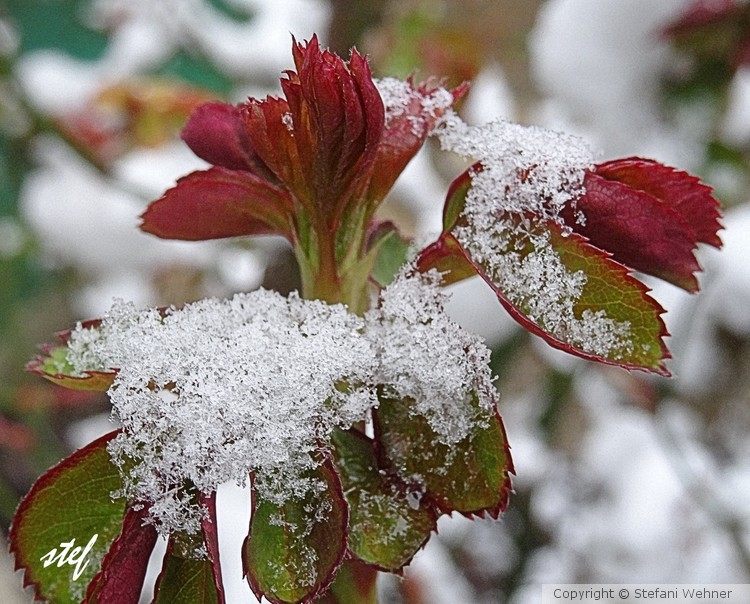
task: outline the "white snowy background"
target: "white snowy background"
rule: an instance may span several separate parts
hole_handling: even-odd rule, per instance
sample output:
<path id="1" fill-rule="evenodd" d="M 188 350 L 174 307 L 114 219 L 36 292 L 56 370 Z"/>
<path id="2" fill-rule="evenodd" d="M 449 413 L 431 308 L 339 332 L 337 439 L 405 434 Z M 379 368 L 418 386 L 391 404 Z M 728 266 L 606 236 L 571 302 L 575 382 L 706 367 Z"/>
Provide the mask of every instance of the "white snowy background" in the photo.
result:
<path id="1" fill-rule="evenodd" d="M 654 412 L 632 403 L 642 391 L 665 389 L 664 381 L 599 367 L 565 356 L 538 342 L 533 353 L 569 377 L 576 404 L 568 438 L 562 425 L 552 440 L 540 430 L 541 391 L 532 378 L 501 384 L 502 411 L 516 463 L 516 488 L 527 500 L 531 523 L 546 538 L 531 551 L 509 603 L 538 603 L 542 582 L 742 583 L 750 581 L 750 447 L 747 376 L 725 341 L 747 344 L 750 334 L 750 206 L 739 205 L 725 214 L 722 252 L 700 250 L 703 292 L 696 297 L 654 280 L 654 296 L 666 307 L 674 378 Z M 157 240 L 134 228 L 148 200 L 159 196 L 176 178 L 202 165 L 179 141 L 159 150 L 135 151 L 118 160 L 110 177 L 101 176 L 61 142 L 43 138 L 36 142 L 38 168 L 27 178 L 22 195 L 22 217 L 38 239 L 48 266 L 74 266 L 88 276 L 72 302 L 79 317 L 94 317 L 108 309 L 114 297 L 155 305 L 154 273 L 180 264 L 213 271 L 212 294 L 221 295 L 258 286 L 274 243 L 246 250 L 225 242 L 189 244 Z M 539 102 L 523 111 L 526 121 L 582 135 L 606 158 L 641 155 L 694 171 L 703 160 L 705 128 L 698 111 L 681 120 L 665 121 L 658 94 L 660 76 L 674 56 L 667 43 L 654 33 L 688 4 L 685 0 L 549 0 L 543 4 L 527 43 Z M 326 31 L 331 9 L 324 0 L 235 0 L 234 5 L 249 7 L 257 16 L 246 24 L 227 19 L 201 0 L 95 0 L 88 18 L 110 29 L 109 46 L 101 61 L 86 64 L 53 50 L 23 55 L 16 70 L 25 94 L 39 111 L 57 115 L 83 105 L 103 84 L 146 72 L 181 47 L 196 47 L 224 71 L 243 83 L 230 93 L 232 101 L 265 94 L 282 69 L 290 68 L 290 32 L 300 40 Z M 502 574 L 521 556 L 513 500 L 500 523 L 442 518 L 439 533 L 406 571 L 424 588 L 423 601 L 433 604 L 488 604 L 495 601 L 476 594 L 451 553 L 457 545 L 470 553 L 470 563 L 489 575 Z M 238 553 L 249 519 L 249 494 L 229 485 L 219 493 L 219 529 L 228 602 L 255 602 L 242 578 Z M 445 182 L 426 152 L 416 158 L 396 186 L 397 196 L 411 203 L 419 236 L 427 237 L 438 229 Z M 464 326 L 482 334 L 493 347 L 509 341 L 519 330 L 477 280 L 455 287 L 451 311 Z M 514 91 L 497 64 L 480 73 L 465 109 L 465 120 L 477 123 L 499 116 L 512 119 L 520 113 Z M 750 139 L 750 73 L 737 72 L 722 131 L 728 142 Z M 106 417 L 97 417 L 70 430 L 70 445 L 78 447 L 111 428 Z M 25 601 L 11 577 L 0 588 L 4 602 Z M 393 579 L 382 584 L 383 602 L 396 601 Z M 712 399 L 721 400 L 722 409 L 706 413 Z"/>

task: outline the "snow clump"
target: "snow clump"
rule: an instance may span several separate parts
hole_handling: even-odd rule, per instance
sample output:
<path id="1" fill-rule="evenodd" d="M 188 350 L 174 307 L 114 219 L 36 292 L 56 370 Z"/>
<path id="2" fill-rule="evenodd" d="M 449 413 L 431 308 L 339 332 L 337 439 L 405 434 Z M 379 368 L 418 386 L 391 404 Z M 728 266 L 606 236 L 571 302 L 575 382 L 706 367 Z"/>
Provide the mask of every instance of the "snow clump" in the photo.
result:
<path id="1" fill-rule="evenodd" d="M 380 306 L 361 318 L 344 307 L 263 290 L 237 295 L 228 300 L 207 299 L 163 312 L 155 309 L 140 310 L 130 303 L 116 302 L 97 327 L 76 326 L 69 339 L 68 360 L 76 372 L 117 370 L 110 393 L 114 417 L 124 428 L 109 446 L 110 453 L 123 474 L 122 496 L 150 504 L 150 519 L 162 533 L 199 531 L 202 509 L 196 502 L 197 493 L 211 494 L 222 483 L 233 481 L 243 485 L 252 472 L 257 497 L 279 504 L 323 488 L 309 472 L 323 461 L 320 452 L 336 427 L 345 429 L 368 419 L 369 412 L 378 405 L 377 392 L 413 399 L 414 414 L 424 415 L 443 443 L 458 443 L 494 406 L 488 363 L 489 352 L 477 336 L 469 335 L 443 313 L 444 296 L 438 288 L 439 275 L 408 276 L 404 272 L 382 293 Z"/>

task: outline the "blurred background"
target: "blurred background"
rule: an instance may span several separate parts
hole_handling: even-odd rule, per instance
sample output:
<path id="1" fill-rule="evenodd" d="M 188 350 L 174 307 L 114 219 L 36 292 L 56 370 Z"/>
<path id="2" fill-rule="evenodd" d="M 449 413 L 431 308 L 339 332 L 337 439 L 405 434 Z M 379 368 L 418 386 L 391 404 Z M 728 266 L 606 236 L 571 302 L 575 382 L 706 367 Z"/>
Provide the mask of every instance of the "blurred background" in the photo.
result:
<path id="1" fill-rule="evenodd" d="M 191 109 L 211 98 L 236 102 L 279 92 L 278 76 L 291 65 L 291 35 L 302 41 L 317 32 L 323 42 L 345 57 L 352 45 L 367 53 L 377 76 L 444 76 L 450 86 L 469 79 L 474 83 L 460 110 L 466 122 L 479 123 L 499 117 L 576 133 L 601 152 L 601 159 L 639 155 L 689 170 L 713 186 L 725 209 L 722 251 L 700 249 L 702 293 L 696 297 L 654 280 L 654 295 L 668 311 L 672 380 L 596 365 L 557 353 L 516 326 L 479 281 L 454 285 L 451 311 L 459 322 L 487 338 L 517 472 L 510 507 L 499 522 L 448 517 L 402 578 L 384 577 L 380 587 L 383 604 L 536 604 L 546 582 L 750 583 L 750 205 L 750 4 L 739 0 L 243 0 L 0 0 L 0 527 L 3 541 L 18 500 L 41 473 L 76 448 L 112 428 L 106 397 L 64 391 L 23 370 L 39 344 L 79 320 L 99 316 L 119 297 L 143 305 L 176 305 L 210 295 L 223 296 L 264 286 L 285 292 L 297 287 L 298 276 L 288 247 L 274 238 L 188 243 L 161 241 L 137 231 L 138 215 L 180 176 L 203 165 L 177 137 Z M 438 233 L 446 186 L 461 168 L 428 144 L 399 180 L 382 211 L 410 235 L 426 240 Z M 221 525 L 229 602 L 252 602 L 231 538 L 247 526 L 248 493 L 229 487 L 219 495 L 226 524 Z M 0 598 L 5 603 L 28 602 L 10 559 L 0 552 Z"/>

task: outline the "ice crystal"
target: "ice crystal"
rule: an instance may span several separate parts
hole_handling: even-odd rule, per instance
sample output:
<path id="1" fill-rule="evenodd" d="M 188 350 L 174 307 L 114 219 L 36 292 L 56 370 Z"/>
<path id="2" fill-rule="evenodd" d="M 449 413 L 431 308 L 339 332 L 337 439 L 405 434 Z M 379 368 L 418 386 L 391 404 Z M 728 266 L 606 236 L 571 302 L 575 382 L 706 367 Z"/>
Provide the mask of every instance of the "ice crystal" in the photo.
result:
<path id="1" fill-rule="evenodd" d="M 437 274 L 412 278 L 403 274 L 382 293 L 381 305 L 362 318 L 348 312 L 345 306 L 290 297 L 263 290 L 222 301 L 211 299 L 190 304 L 179 310 L 138 310 L 131 304 L 117 302 L 97 327 L 77 327 L 70 336 L 68 359 L 76 371 L 118 370 L 110 392 L 114 416 L 124 429 L 110 445 L 110 453 L 124 476 L 123 496 L 150 504 L 150 518 L 163 533 L 198 531 L 201 515 L 197 493 L 210 493 L 227 480 L 243 483 L 251 472 L 258 497 L 279 505 L 291 498 L 305 499 L 325 488 L 310 471 L 321 462 L 320 447 L 329 442 L 332 430 L 366 420 L 370 410 L 378 404 L 377 391 L 413 400 L 415 413 L 425 416 L 444 442 L 459 442 L 482 417 L 471 400 L 476 396 L 486 409 L 493 407 L 487 350 L 476 336 L 466 333 L 443 313 L 443 296 L 437 288 Z"/>

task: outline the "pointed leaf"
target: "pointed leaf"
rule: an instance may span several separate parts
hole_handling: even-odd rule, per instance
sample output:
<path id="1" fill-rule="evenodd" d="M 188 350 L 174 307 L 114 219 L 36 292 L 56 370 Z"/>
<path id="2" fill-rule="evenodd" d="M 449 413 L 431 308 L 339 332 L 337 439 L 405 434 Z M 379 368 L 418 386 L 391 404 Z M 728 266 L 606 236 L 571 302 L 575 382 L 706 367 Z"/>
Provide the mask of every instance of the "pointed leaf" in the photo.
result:
<path id="1" fill-rule="evenodd" d="M 155 587 L 155 594 L 151 604 L 224 604 L 223 594 L 217 593 L 211 561 L 205 558 L 197 557 L 193 549 L 194 544 L 188 536 L 189 545 L 181 542 L 187 538 L 181 535 L 173 535 L 169 541 L 163 562 L 163 566 Z"/>
<path id="2" fill-rule="evenodd" d="M 186 240 L 203 240 L 239 236 L 277 234 L 290 237 L 288 218 L 291 206 L 291 201 L 286 191 L 249 172 L 217 168 L 194 172 L 178 180 L 177 184 L 149 206 L 142 216 L 141 229 L 162 238 Z"/>
<path id="3" fill-rule="evenodd" d="M 689 291 L 698 291 L 698 284 L 694 274 L 701 269 L 693 253 L 699 241 L 718 247 L 722 246 L 716 232 L 720 229 L 718 205 L 709 188 L 693 176 L 650 160 L 628 158 L 600 164 L 585 176 L 585 192 L 575 203 L 575 210 L 568 206 L 563 215 L 568 225 L 587 238 L 596 246 L 610 252 L 615 260 L 639 271 L 659 277 Z"/>
<path id="4" fill-rule="evenodd" d="M 129 508 L 124 519 L 121 533 L 112 544 L 101 565 L 101 569 L 89 585 L 84 604 L 138 604 L 142 589 L 151 553 L 157 541 L 157 532 L 152 524 L 143 524 L 149 510 L 144 507 L 139 510 Z"/>
<path id="5" fill-rule="evenodd" d="M 211 567 L 218 604 L 224 604 L 225 600 L 225 596 L 220 561 L 218 538 L 218 524 L 216 508 L 216 493 L 214 492 L 209 496 L 201 495 L 200 499 L 207 512 L 201 522 L 201 528 L 208 559 Z"/>
<path id="6" fill-rule="evenodd" d="M 347 550 L 347 533 L 348 513 L 340 482 L 329 460 L 310 473 L 309 478 L 322 483 L 320 491 L 311 490 L 304 498 L 290 498 L 281 506 L 258 498 L 254 493 L 250 530 L 243 548 L 243 557 L 245 572 L 252 590 L 258 599 L 264 597 L 274 604 L 309 602 L 327 589 L 333 580 Z"/>
<path id="7" fill-rule="evenodd" d="M 701 183 L 699 179 L 687 173 L 651 160 L 634 157 L 602 163 L 596 166 L 595 173 L 605 179 L 623 183 L 637 190 L 649 193 L 680 214 L 684 219 L 693 235 L 693 240 L 721 248 L 722 243 L 716 232 L 722 228 L 719 222 L 720 214 L 718 201 L 714 198 L 711 187 Z"/>
<path id="8" fill-rule="evenodd" d="M 502 421 L 497 413 L 488 414 L 486 425 L 476 427 L 470 435 L 454 445 L 443 444 L 426 419 L 412 413 L 408 401 L 381 398 L 380 405 L 374 412 L 376 441 L 381 448 L 383 466 L 391 468 L 411 486 L 412 505 L 423 506 L 422 498 L 435 505 L 444 513 L 456 511 L 468 515 L 487 513 L 496 518 L 506 507 L 511 487 L 509 474 L 514 472 Z"/>
<path id="9" fill-rule="evenodd" d="M 127 503 L 121 499 L 112 499 L 111 493 L 122 487 L 119 471 L 110 460 L 107 445 L 117 434 L 117 430 L 96 440 L 73 454 L 48 471 L 33 485 L 16 512 L 10 532 L 10 549 L 16 559 L 16 568 L 25 570 L 24 585 L 33 585 L 37 597 L 56 604 L 79 603 L 83 599 L 88 584 L 99 571 L 103 560 L 113 542 L 122 531 Z"/>
<path id="10" fill-rule="evenodd" d="M 392 572 L 398 571 L 408 564 L 416 553 L 429 539 L 431 531 L 436 529 L 436 517 L 432 510 L 424 506 L 413 506 L 408 496 L 406 485 L 393 476 L 388 476 L 380 471 L 373 441 L 358 431 L 346 431 L 338 430 L 333 433 L 334 459 L 349 507 L 349 549 L 359 559 L 378 568 Z"/>
<path id="11" fill-rule="evenodd" d="M 451 186 L 444 211 L 445 232 L 436 243 L 423 250 L 418 259 L 418 268 L 423 271 L 433 268 L 456 270 L 459 277 L 470 273 L 467 263 L 488 283 L 511 316 L 530 332 L 541 337 L 551 346 L 586 359 L 668 375 L 663 360 L 669 357 L 663 338 L 668 335 L 661 317 L 664 309 L 647 294 L 648 288 L 630 274 L 630 270 L 610 257 L 609 253 L 594 246 L 579 234 L 567 232 L 555 222 L 508 212 L 502 213 L 495 224 L 470 224 L 464 245 L 451 234 L 468 225 L 463 211 L 472 176 L 482 166 L 477 164 L 462 174 Z M 457 280 L 448 274 L 449 282 Z"/>
<path id="12" fill-rule="evenodd" d="M 62 341 L 64 345 L 56 344 L 45 344 L 41 346 L 42 354 L 27 364 L 26 369 L 31 372 L 36 373 L 56 384 L 74 390 L 87 391 L 106 392 L 112 384 L 116 375 L 116 371 L 85 371 L 80 375 L 76 375 L 67 359 L 67 342 L 71 333 L 71 329 L 58 334 L 58 338 Z M 93 320 L 81 323 L 84 328 L 96 327 L 101 320 Z"/>

